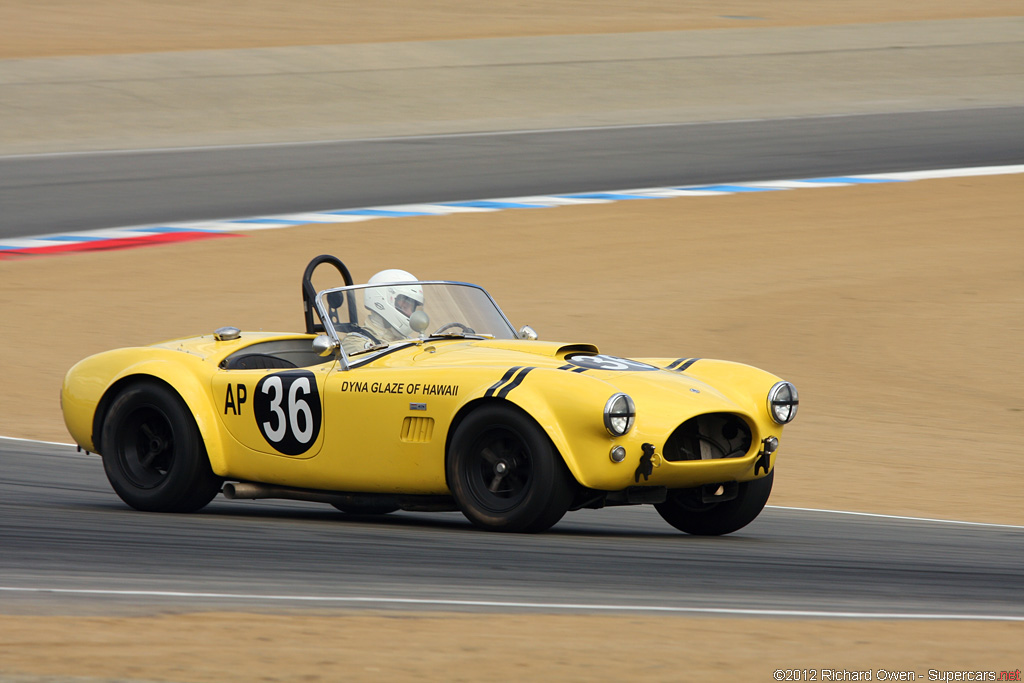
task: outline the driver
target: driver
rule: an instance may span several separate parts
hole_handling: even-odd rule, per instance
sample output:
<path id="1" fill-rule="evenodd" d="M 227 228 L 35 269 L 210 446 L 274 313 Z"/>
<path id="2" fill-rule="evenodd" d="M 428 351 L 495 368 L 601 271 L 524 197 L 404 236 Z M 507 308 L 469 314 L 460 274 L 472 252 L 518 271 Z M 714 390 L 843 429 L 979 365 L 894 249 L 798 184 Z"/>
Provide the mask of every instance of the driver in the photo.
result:
<path id="1" fill-rule="evenodd" d="M 349 333 L 341 342 L 345 352 L 349 355 L 371 349 L 378 344 L 416 337 L 417 335 L 410 325 L 409 318 L 424 303 L 423 288 L 418 284 L 401 285 L 391 284 L 390 286 L 366 288 L 364 296 L 364 307 L 370 312 L 361 327 L 367 334 L 356 332 Z M 373 284 L 408 282 L 415 283 L 417 279 L 410 272 L 397 269 L 387 269 L 377 273 L 369 279 L 368 284 Z"/>

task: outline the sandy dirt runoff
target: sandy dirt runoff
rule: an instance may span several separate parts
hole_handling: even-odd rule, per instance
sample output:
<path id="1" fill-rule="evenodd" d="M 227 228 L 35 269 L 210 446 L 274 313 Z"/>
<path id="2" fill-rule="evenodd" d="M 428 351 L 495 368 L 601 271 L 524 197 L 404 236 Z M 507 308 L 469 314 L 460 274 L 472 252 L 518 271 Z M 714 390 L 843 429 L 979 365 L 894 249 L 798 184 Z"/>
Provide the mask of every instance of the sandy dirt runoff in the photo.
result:
<path id="1" fill-rule="evenodd" d="M 532 324 L 545 340 L 594 341 L 608 354 L 719 357 L 761 366 L 796 383 L 801 391 L 801 415 L 783 436 L 773 504 L 1024 524 L 1024 470 L 1019 439 L 1024 416 L 1024 268 L 1020 212 L 1024 175 L 666 200 L 296 228 L 190 244 L 0 262 L 0 348 L 4 352 L 0 435 L 67 441 L 56 400 L 62 375 L 77 359 L 108 348 L 147 343 L 230 324 L 250 329 L 301 329 L 300 274 L 312 255 L 333 252 L 348 263 L 358 281 L 385 267 L 408 268 L 419 277 L 477 281 L 489 289 L 515 324 Z M 265 614 L 167 613 L 142 616 L 0 616 L 0 681 L 449 680 L 773 680 L 774 669 L 878 670 L 1012 670 L 1021 668 L 1022 624 L 556 615 L 278 612 Z M 1024 14 L 1022 3 L 999 0 L 915 3 L 727 0 L 695 3 L 611 2 L 379 3 L 329 2 L 51 2 L 0 2 L 0 58 L 586 33 L 983 18 Z"/>
<path id="2" fill-rule="evenodd" d="M 683 3 L 660 0 L 561 0 L 495 0 L 470 4 L 463 0 L 362 2 L 358 0 L 251 0 L 241 3 L 230 0 L 181 0 L 172 3 L 155 0 L 106 0 L 84 3 L 71 0 L 6 0 L 0 4 L 0 59 L 9 58 L 360 43 L 683 30 L 717 28 L 801 26 L 1018 16 L 1024 12 L 1021 0 L 932 0 L 928 2 L 896 3 L 885 0 L 852 0 L 845 2 L 810 0 L 710 0 Z"/>
<path id="3" fill-rule="evenodd" d="M 696 618 L 692 619 L 592 616 L 385 614 L 318 615 L 207 613 L 130 618 L 74 617 L 0 617 L 0 665 L 56 678 L 43 681 L 92 681 L 117 671 L 122 680 L 215 683 L 226 681 L 635 681 L 773 681 L 776 669 L 814 670 L 822 682 L 822 670 L 872 671 L 872 680 L 910 670 L 926 681 L 929 671 L 1014 671 L 1022 665 L 1019 643 L 1024 636 L 1024 624 L 896 622 L 784 621 L 780 627 L 767 620 Z M 41 643 L 51 652 L 67 653 L 58 660 L 32 661 Z"/>

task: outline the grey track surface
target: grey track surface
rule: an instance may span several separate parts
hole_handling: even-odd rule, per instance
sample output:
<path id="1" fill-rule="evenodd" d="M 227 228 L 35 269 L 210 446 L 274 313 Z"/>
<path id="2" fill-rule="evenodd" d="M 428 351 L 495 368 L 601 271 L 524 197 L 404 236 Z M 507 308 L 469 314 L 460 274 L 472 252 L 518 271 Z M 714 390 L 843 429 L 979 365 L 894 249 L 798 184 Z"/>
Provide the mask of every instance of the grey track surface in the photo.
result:
<path id="1" fill-rule="evenodd" d="M 1024 529 L 963 526 L 767 509 L 750 527 L 726 538 L 696 538 L 674 532 L 648 507 L 572 512 L 551 531 L 540 535 L 506 535 L 475 531 L 460 515 L 400 513 L 380 518 L 347 517 L 326 506 L 269 501 L 244 503 L 218 500 L 198 515 L 144 514 L 124 507 L 106 483 L 99 458 L 77 453 L 70 447 L 0 440 L 0 582 L 2 586 L 338 597 L 367 597 L 728 608 L 753 608 L 1006 615 L 1024 616 L 1024 566 L 1020 561 Z M 154 609 L 325 609 L 354 607 L 331 602 L 275 602 L 252 599 L 77 596 L 0 591 L 0 603 L 6 613 L 97 612 L 135 613 Z"/>
<path id="2" fill-rule="evenodd" d="M 0 158 L 0 237 L 16 237 L 119 226 L 410 203 L 616 189 L 1016 163 L 1024 163 L 1024 106 L 960 110 L 575 130 L 422 137 L 151 152 L 132 152 Z"/>

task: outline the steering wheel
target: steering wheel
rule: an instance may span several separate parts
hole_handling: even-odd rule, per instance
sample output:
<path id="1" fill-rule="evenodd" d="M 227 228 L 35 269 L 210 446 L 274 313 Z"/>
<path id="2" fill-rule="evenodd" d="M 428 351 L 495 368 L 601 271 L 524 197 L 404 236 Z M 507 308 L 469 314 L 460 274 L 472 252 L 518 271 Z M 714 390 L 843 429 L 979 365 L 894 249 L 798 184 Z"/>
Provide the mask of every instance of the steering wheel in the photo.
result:
<path id="1" fill-rule="evenodd" d="M 476 334 L 474 329 L 460 322 L 449 322 L 436 330 L 433 334 L 434 336 L 439 335 L 447 330 L 454 328 L 460 328 L 463 334 Z"/>
<path id="2" fill-rule="evenodd" d="M 348 334 L 358 334 L 367 338 L 376 344 L 384 343 L 368 330 L 354 323 L 335 323 L 334 326 L 337 331 Z"/>

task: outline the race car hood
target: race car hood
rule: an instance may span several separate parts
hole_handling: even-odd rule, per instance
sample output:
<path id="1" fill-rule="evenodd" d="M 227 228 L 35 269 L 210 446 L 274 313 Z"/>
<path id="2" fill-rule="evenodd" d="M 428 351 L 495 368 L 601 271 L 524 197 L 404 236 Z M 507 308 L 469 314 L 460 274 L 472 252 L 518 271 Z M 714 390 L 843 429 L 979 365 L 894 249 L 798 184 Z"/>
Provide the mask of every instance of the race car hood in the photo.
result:
<path id="1" fill-rule="evenodd" d="M 704 412 L 726 411 L 731 412 L 748 412 L 749 406 L 739 406 L 732 398 L 713 386 L 696 378 L 660 369 L 652 372 L 608 372 L 596 371 L 587 373 L 610 384 L 618 390 L 631 396 L 637 404 L 638 411 L 644 408 L 645 412 L 657 406 L 659 411 L 668 406 L 672 406 L 671 412 L 675 414 L 696 414 Z"/>
<path id="2" fill-rule="evenodd" d="M 744 397 L 744 391 L 729 391 L 740 375 L 748 375 L 750 370 L 765 377 L 758 377 L 756 393 L 767 392 L 774 378 L 753 368 L 723 361 L 703 360 L 682 372 L 670 369 L 674 359 L 629 359 L 598 355 L 598 348 L 593 344 L 507 340 L 453 341 L 445 343 L 427 344 L 417 349 L 414 358 L 418 364 L 437 367 L 496 366 L 516 366 L 557 370 L 564 378 L 562 382 L 602 383 L 609 394 L 621 391 L 646 404 L 672 405 L 677 413 L 721 411 L 755 412 L 758 408 Z"/>

